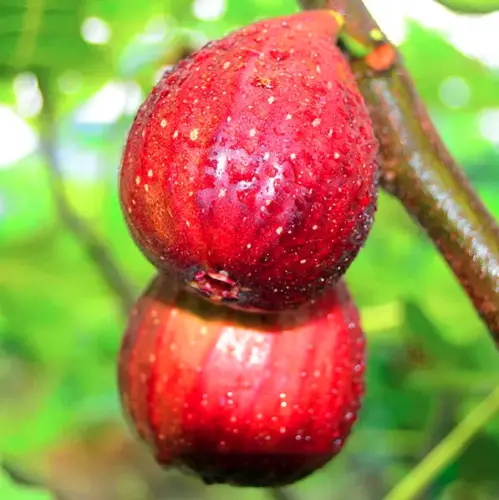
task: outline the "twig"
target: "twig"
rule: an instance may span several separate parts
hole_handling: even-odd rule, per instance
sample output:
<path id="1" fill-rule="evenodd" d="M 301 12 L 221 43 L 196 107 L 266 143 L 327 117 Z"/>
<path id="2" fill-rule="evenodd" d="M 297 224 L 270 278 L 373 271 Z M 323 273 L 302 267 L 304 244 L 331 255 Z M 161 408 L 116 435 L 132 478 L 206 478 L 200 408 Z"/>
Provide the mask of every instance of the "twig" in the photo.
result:
<path id="1" fill-rule="evenodd" d="M 418 459 L 419 461 L 424 459 L 431 451 L 452 428 L 453 417 L 456 404 L 456 396 L 448 393 L 438 394 L 436 398 L 434 410 L 429 420 L 426 433 L 427 437 L 423 440 L 423 444 Z M 431 500 L 435 495 L 429 486 L 426 491 L 422 491 L 418 500 Z"/>
<path id="2" fill-rule="evenodd" d="M 470 185 L 460 168 L 447 150 L 435 129 L 409 75 L 403 65 L 400 56 L 382 34 L 361 0 L 300 0 L 304 8 L 327 8 L 338 11 L 345 16 L 346 21 L 344 29 L 349 41 L 366 50 L 368 57 L 352 58 L 351 65 L 368 108 L 381 146 L 380 157 L 383 187 L 400 200 L 406 209 L 426 231 L 444 257 L 489 329 L 495 343 L 499 348 L 499 227 Z"/>
<path id="3" fill-rule="evenodd" d="M 499 413 L 499 386 L 486 398 L 463 420 L 407 475 L 395 487 L 385 498 L 385 500 L 411 500 L 417 497 L 443 469 L 457 457 L 479 431 L 495 416 Z"/>
<path id="4" fill-rule="evenodd" d="M 48 75 L 40 71 L 38 75 L 40 91 L 44 102 L 41 115 L 41 150 L 46 162 L 50 178 L 50 188 L 61 220 L 68 230 L 73 233 L 108 287 L 119 298 L 123 312 L 127 315 L 135 300 L 135 290 L 118 267 L 105 245 L 86 222 L 75 212 L 65 193 L 64 183 L 56 151 L 57 147 L 57 136 L 56 115 L 53 95 Z"/>
<path id="5" fill-rule="evenodd" d="M 50 175 L 50 185 L 60 218 L 69 230 L 75 235 L 108 286 L 117 296 L 120 300 L 123 311 L 127 314 L 133 304 L 135 294 L 131 285 L 119 270 L 105 246 L 86 223 L 75 213 L 66 197 L 61 173 L 56 154 L 56 124 L 52 98 L 46 75 L 38 73 L 40 90 L 43 96 L 44 104 L 41 119 L 41 147 Z M 60 500 L 69 500 L 67 496 L 46 484 L 43 480 L 32 476 L 17 466 L 5 460 L 0 460 L 0 466 L 16 483 L 26 486 L 41 488 L 51 492 Z"/>

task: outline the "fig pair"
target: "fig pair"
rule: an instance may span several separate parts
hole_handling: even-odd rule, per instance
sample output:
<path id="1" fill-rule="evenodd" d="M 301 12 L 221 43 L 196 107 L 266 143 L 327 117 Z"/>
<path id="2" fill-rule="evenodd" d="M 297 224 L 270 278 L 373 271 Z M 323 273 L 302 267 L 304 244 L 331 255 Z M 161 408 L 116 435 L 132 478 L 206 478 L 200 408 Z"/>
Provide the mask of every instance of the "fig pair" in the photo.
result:
<path id="1" fill-rule="evenodd" d="M 123 406 L 138 434 L 153 449 L 159 462 L 195 471 L 204 481 L 256 486 L 273 486 L 292 483 L 324 465 L 340 450 L 356 418 L 363 389 L 364 341 L 357 311 L 341 277 L 362 247 L 371 227 L 377 199 L 377 145 L 367 111 L 348 64 L 335 42 L 339 18 L 334 12 L 323 10 L 257 22 L 209 44 L 165 73 L 138 112 L 128 136 L 120 174 L 120 197 L 125 218 L 135 242 L 160 272 L 132 312 L 120 356 L 119 375 Z"/>

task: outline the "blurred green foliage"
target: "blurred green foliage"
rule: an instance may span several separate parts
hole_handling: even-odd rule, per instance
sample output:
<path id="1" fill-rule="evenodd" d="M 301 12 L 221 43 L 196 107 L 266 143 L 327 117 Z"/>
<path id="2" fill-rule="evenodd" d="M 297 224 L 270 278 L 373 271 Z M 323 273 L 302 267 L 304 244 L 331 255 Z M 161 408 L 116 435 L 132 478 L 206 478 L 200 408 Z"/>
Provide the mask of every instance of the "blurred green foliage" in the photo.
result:
<path id="1" fill-rule="evenodd" d="M 146 498 L 265 498 L 267 492 L 216 487 L 207 489 L 174 473 L 162 474 L 129 435 L 122 421 L 116 390 L 116 355 L 125 322 L 118 299 L 108 288 L 77 237 L 62 224 L 56 206 L 45 157 L 36 151 L 0 166 L 0 451 L 29 470 L 43 476 L 72 499 L 135 500 Z M 132 243 L 123 222 L 116 192 L 116 179 L 123 141 L 134 113 L 162 69 L 205 42 L 259 18 L 296 12 L 294 0 L 228 0 L 223 13 L 212 20 L 201 20 L 191 1 L 163 0 L 108 0 L 62 1 L 0 0 L 0 111 L 10 108 L 21 114 L 34 133 L 40 132 L 40 108 L 49 101 L 57 106 L 57 153 L 71 205 L 92 228 L 138 292 L 152 276 L 152 269 Z M 369 342 L 368 390 L 359 423 L 345 451 L 332 464 L 294 487 L 294 496 L 309 500 L 344 499 L 377 500 L 413 467 L 499 380 L 497 353 L 479 319 L 441 257 L 395 201 L 382 194 L 376 223 L 366 246 L 348 273 L 348 281 L 360 305 Z M 491 211 L 499 216 L 499 147 L 490 128 L 499 107 L 499 74 L 458 51 L 438 33 L 411 22 L 401 49 L 414 79 L 448 147 L 455 154 Z M 499 451 L 499 423 L 498 419 L 484 429 L 471 446 L 440 476 L 425 499 L 499 499 L 499 482 L 495 466 Z M 87 105 L 102 88 L 113 89 L 113 110 L 97 121 Z M 0 477 L 0 499 L 46 498 L 35 493 L 18 493 L 4 477 Z M 45 103 L 37 103 L 37 77 L 51 84 Z M 6 130 L 1 140 L 15 143 Z"/>
<path id="2" fill-rule="evenodd" d="M 53 497 L 47 492 L 41 491 L 38 489 L 28 487 L 20 486 L 5 474 L 0 474 L 0 493 L 3 498 L 11 500 L 49 500 Z"/>

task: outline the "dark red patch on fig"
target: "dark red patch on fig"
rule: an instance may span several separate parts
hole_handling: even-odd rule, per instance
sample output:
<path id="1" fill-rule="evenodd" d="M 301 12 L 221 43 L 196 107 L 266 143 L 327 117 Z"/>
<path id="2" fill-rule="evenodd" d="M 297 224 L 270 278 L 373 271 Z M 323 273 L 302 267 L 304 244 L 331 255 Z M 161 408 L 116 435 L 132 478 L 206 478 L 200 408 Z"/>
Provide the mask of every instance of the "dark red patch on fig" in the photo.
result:
<path id="1" fill-rule="evenodd" d="M 355 421 L 364 389 L 364 337 L 359 325 L 358 313 L 342 281 L 329 290 L 316 302 L 293 311 L 269 315 L 251 314 L 213 305 L 183 290 L 167 276 L 157 278 L 139 300 L 131 316 L 119 359 L 119 384 L 123 405 L 132 426 L 152 449 L 161 464 L 192 471 L 208 483 L 226 483 L 249 486 L 277 486 L 291 483 L 308 475 L 325 464 L 340 451 Z"/>
<path id="2" fill-rule="evenodd" d="M 329 11 L 311 11 L 287 17 L 258 22 L 208 45 L 164 75 L 139 111 L 130 132 L 122 163 L 120 182 L 120 196 L 127 222 L 135 239 L 147 257 L 160 269 L 174 271 L 184 284 L 208 298 L 241 308 L 275 311 L 297 306 L 314 297 L 328 284 L 341 276 L 359 251 L 370 229 L 375 209 L 377 188 L 376 143 L 367 111 L 347 63 L 332 39 L 337 24 Z M 224 296 L 225 287 L 200 287 L 196 277 L 222 274 L 235 285 L 229 296 Z"/>

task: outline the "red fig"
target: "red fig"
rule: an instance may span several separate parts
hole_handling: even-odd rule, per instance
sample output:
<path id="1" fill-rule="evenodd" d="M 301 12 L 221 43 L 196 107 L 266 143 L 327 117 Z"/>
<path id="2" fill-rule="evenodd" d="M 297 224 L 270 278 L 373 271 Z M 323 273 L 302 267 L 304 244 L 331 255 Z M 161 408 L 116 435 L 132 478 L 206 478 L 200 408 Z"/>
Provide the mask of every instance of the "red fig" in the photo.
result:
<path id="1" fill-rule="evenodd" d="M 214 305 L 182 289 L 167 277 L 158 277 L 140 299 L 132 313 L 119 358 L 119 384 L 123 406 L 132 426 L 151 448 L 160 464 L 176 467 L 196 473 L 207 483 L 227 483 L 244 486 L 274 486 L 288 484 L 305 477 L 325 464 L 340 451 L 356 418 L 364 388 L 364 339 L 357 311 L 342 281 L 326 292 L 317 302 L 292 311 L 268 315 L 248 313 Z"/>
<path id="2" fill-rule="evenodd" d="M 124 153 L 120 177 L 120 199 L 131 234 L 147 257 L 159 268 L 174 273 L 189 287 L 214 301 L 221 301 L 238 308 L 275 311 L 296 307 L 314 297 L 342 275 L 363 244 L 372 225 L 377 193 L 377 146 L 367 111 L 348 65 L 333 40 L 339 26 L 330 10 L 306 12 L 256 23 L 209 44 L 165 74 L 140 109 L 131 128 Z"/>

